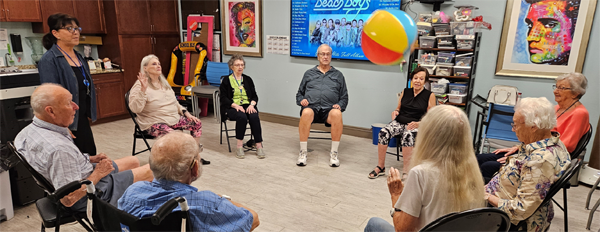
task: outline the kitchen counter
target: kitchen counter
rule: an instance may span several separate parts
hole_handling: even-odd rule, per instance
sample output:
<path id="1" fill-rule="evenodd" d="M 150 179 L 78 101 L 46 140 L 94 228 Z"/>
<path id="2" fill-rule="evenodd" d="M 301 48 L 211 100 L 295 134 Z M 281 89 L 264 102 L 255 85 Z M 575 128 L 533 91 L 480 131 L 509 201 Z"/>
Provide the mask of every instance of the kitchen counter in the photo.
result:
<path id="1" fill-rule="evenodd" d="M 98 74 L 115 73 L 118 73 L 123 72 L 123 69 L 112 69 L 108 70 L 103 70 L 99 71 L 91 70 L 90 73 L 91 74 L 93 75 Z"/>

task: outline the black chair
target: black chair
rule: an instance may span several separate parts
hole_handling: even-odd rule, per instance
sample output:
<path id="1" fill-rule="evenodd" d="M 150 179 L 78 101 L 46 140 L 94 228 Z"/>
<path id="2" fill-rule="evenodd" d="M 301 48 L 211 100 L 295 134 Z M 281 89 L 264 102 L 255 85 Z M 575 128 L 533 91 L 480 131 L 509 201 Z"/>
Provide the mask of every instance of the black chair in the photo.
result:
<path id="1" fill-rule="evenodd" d="M 33 168 L 15 147 L 12 141 L 8 141 L 8 147 L 33 176 L 38 186 L 44 190 L 47 196 L 36 201 L 36 207 L 42 220 L 41 231 L 45 231 L 45 228 L 55 228 L 55 232 L 60 230 L 60 225 L 77 221 L 88 231 L 93 231 L 92 225 L 87 218 L 85 212 L 74 212 L 70 210 L 70 208 L 64 206 L 60 201 L 63 197 L 80 188 L 82 184 L 91 183 L 89 180 L 74 181 L 56 190 L 51 182 Z"/>
<path id="2" fill-rule="evenodd" d="M 396 142 L 396 153 L 390 152 L 385 152 L 388 154 L 395 155 L 397 159 L 398 162 L 399 160 L 399 158 L 404 156 L 400 153 L 402 152 L 401 143 L 401 135 L 399 135 L 394 137 Z"/>
<path id="3" fill-rule="evenodd" d="M 563 211 L 564 215 L 564 231 L 568 232 L 568 219 L 567 196 L 567 191 L 571 186 L 569 180 L 574 176 L 576 172 L 581 166 L 582 160 L 578 159 L 574 159 L 569 166 L 564 172 L 562 176 L 554 183 L 552 185 L 547 193 L 545 198 L 536 211 L 540 208 L 549 204 L 553 202 Z M 552 198 L 562 189 L 563 191 L 563 206 L 562 206 Z M 517 231 L 527 231 L 527 219 L 520 222 L 516 225 Z"/>
<path id="4" fill-rule="evenodd" d="M 227 121 L 232 121 L 228 119 L 227 112 L 220 112 L 220 117 L 221 115 L 220 122 L 220 144 L 223 144 L 223 132 L 225 132 L 227 141 L 228 149 L 230 153 L 231 151 L 230 142 L 229 138 L 235 138 L 235 127 L 231 129 L 228 129 L 227 125 Z M 246 134 L 243 136 L 250 136 L 250 140 L 246 142 L 245 147 L 245 151 L 255 150 L 255 143 L 253 139 L 253 135 L 250 133 L 251 134 Z M 229 135 L 229 132 L 233 132 L 234 135 Z M 249 125 L 246 130 L 250 129 Z"/>
<path id="5" fill-rule="evenodd" d="M 141 129 L 136 119 L 137 115 L 131 111 L 131 110 L 129 106 L 129 90 L 125 95 L 125 105 L 129 114 L 135 125 L 133 137 L 134 137 L 133 143 L 132 156 L 142 153 L 146 151 L 151 151 L 151 147 L 148 142 L 147 140 L 150 139 L 155 139 L 155 137 L 150 135 L 145 131 L 141 130 Z M 143 140 L 147 147 L 148 148 L 138 152 L 135 151 L 136 147 L 136 143 L 137 139 L 143 139 Z"/>
<path id="6" fill-rule="evenodd" d="M 570 153 L 571 159 L 572 160 L 576 159 L 583 160 L 585 156 L 586 152 L 586 148 L 592 136 L 593 131 L 593 127 L 590 123 L 590 128 L 587 133 L 582 136 L 573 152 Z M 576 169 L 575 172 L 574 176 L 570 181 L 571 186 L 575 187 L 578 186 L 579 182 L 579 175 L 580 169 Z"/>
<path id="7" fill-rule="evenodd" d="M 150 217 L 139 218 L 119 209 L 95 196 L 94 188 L 88 188 L 87 194 L 88 200 L 92 200 L 92 216 L 95 228 L 99 231 L 192 231 L 191 224 L 189 220 L 189 215 L 187 202 L 184 197 L 177 197 L 170 200 L 165 203 Z M 178 205 L 181 206 L 182 211 L 178 211 L 172 212 Z"/>
<path id="8" fill-rule="evenodd" d="M 429 231 L 467 231 L 490 232 L 508 231 L 510 227 L 510 221 L 508 215 L 503 211 L 496 208 L 479 208 L 456 213 L 451 213 L 441 217 L 431 222 L 421 229 L 422 232 Z"/>

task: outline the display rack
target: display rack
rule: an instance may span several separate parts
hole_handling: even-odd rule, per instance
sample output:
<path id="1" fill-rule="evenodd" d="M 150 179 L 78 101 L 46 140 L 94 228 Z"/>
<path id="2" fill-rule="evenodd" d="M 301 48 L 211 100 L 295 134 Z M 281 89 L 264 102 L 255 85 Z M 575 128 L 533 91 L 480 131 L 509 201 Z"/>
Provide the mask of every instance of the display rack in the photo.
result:
<path id="1" fill-rule="evenodd" d="M 410 70 L 407 74 L 407 88 L 409 87 L 410 79 L 410 73 L 419 65 L 417 60 L 420 55 L 422 51 L 433 52 L 446 51 L 455 52 L 458 54 L 473 53 L 471 67 L 470 72 L 468 77 L 456 76 L 449 76 L 429 75 L 430 78 L 444 78 L 452 81 L 467 82 L 467 90 L 466 103 L 457 104 L 448 102 L 444 104 L 446 104 L 464 107 L 465 111 L 468 117 L 470 110 L 470 104 L 468 104 L 468 100 L 472 98 L 475 79 L 478 62 L 478 57 L 480 48 L 481 32 L 476 32 L 475 36 L 473 49 L 457 49 L 435 48 L 416 48 L 411 54 L 408 60 L 408 66 Z"/>

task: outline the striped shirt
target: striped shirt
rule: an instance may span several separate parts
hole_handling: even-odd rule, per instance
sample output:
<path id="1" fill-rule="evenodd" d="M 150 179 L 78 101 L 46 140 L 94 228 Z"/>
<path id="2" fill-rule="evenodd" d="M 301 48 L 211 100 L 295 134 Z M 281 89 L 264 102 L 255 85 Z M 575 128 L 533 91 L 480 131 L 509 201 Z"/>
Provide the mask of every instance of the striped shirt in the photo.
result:
<path id="1" fill-rule="evenodd" d="M 51 182 L 53 186 L 57 189 L 73 181 L 84 179 L 88 178 L 93 170 L 93 166 L 90 162 L 88 154 L 82 154 L 75 145 L 67 127 L 58 126 L 44 121 L 34 116 L 33 122 L 24 128 L 16 137 L 15 142 L 15 146 L 33 168 Z"/>

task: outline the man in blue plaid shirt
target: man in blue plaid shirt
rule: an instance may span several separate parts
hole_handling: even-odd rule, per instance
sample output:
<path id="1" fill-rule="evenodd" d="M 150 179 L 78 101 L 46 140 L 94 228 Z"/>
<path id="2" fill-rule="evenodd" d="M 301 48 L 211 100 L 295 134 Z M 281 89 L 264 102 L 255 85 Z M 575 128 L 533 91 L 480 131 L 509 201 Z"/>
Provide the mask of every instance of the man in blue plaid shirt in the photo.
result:
<path id="1" fill-rule="evenodd" d="M 132 185 L 128 188 L 118 202 L 118 208 L 140 218 L 152 216 L 165 202 L 176 197 L 186 197 L 189 206 L 190 220 L 192 224 L 193 231 L 251 231 L 259 225 L 258 213 L 250 209 L 207 190 L 201 191 L 189 185 L 200 177 L 202 172 L 202 166 L 199 162 L 201 149 L 191 135 L 173 131 L 164 136 L 154 143 L 149 161 L 150 166 L 155 178 L 152 182 L 139 182 Z M 174 211 L 181 211 L 178 206 Z"/>

